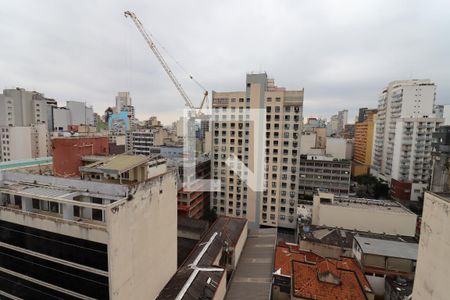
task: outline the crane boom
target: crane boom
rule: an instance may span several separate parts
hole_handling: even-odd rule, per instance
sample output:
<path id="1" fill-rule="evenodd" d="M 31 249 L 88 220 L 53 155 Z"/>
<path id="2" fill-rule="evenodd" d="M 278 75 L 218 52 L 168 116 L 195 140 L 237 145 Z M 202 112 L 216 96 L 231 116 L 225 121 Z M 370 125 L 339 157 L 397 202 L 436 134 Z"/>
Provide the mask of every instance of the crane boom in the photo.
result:
<path id="1" fill-rule="evenodd" d="M 161 54 L 153 41 L 150 36 L 145 30 L 141 22 L 133 12 L 128 11 L 124 12 L 125 17 L 130 17 L 144 38 L 150 48 L 153 52 L 164 69 L 169 77 L 184 100 L 186 105 L 193 110 L 195 108 L 192 102 L 178 81 L 168 65 Z M 207 91 L 205 91 L 205 95 L 207 95 Z"/>

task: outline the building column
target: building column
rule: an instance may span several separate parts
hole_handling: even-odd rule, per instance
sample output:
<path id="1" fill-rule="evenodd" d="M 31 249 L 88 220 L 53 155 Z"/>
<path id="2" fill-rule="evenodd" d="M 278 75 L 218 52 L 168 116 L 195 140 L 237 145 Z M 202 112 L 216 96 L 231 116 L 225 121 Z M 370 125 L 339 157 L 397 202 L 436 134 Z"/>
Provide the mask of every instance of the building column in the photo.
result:
<path id="1" fill-rule="evenodd" d="M 32 205 L 32 199 L 27 197 L 22 197 L 22 211 L 27 212 L 31 212 L 33 208 Z"/>
<path id="2" fill-rule="evenodd" d="M 62 204 L 63 216 L 64 219 L 67 220 L 74 220 L 73 209 L 74 206 L 70 204 Z"/>

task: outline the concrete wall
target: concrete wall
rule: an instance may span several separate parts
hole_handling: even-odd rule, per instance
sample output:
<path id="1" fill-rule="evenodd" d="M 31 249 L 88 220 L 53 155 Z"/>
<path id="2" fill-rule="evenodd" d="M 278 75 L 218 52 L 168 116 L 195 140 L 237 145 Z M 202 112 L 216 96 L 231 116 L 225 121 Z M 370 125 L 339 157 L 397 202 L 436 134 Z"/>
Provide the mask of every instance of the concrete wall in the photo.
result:
<path id="1" fill-rule="evenodd" d="M 161 176 L 161 180 L 155 179 L 140 184 L 132 200 L 126 202 L 115 210 L 107 210 L 107 226 L 109 234 L 108 253 L 111 295 L 111 299 L 155 299 L 159 293 L 177 269 L 177 230 L 176 179 L 175 174 L 169 173 Z"/>
<path id="2" fill-rule="evenodd" d="M 313 211 L 312 225 L 322 225 L 330 227 L 341 227 L 345 229 L 363 231 L 368 231 L 376 233 L 383 233 L 397 235 L 414 236 L 416 229 L 416 222 L 417 216 L 412 213 L 401 213 L 389 212 L 385 210 L 376 208 L 371 209 L 365 208 L 348 207 L 315 203 L 320 201 L 314 200 Z"/>
<path id="3" fill-rule="evenodd" d="M 21 212 L 16 209 L 11 209 L 4 207 L 0 207 L 0 218 L 1 220 L 34 228 L 83 239 L 106 244 L 108 239 L 108 235 L 105 229 L 100 226 L 79 223 L 49 216 L 26 212 Z"/>
<path id="4" fill-rule="evenodd" d="M 450 251 L 450 205 L 449 200 L 432 193 L 426 191 L 425 195 L 422 221 L 416 272 L 413 293 L 413 299 L 428 299 L 441 300 L 448 299 L 449 294 L 448 290 L 450 263 L 449 255 Z"/>
<path id="5" fill-rule="evenodd" d="M 326 154 L 330 154 L 331 155 L 335 158 L 342 159 L 352 159 L 353 145 L 349 140 L 342 138 L 332 138 L 328 137 L 326 143 Z"/>

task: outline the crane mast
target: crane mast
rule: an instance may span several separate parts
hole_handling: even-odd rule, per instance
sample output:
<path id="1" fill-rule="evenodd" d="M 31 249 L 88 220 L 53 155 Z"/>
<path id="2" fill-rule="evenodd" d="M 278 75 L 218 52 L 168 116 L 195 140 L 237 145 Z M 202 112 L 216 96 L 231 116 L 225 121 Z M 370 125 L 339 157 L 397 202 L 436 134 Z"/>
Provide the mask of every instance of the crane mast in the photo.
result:
<path id="1" fill-rule="evenodd" d="M 176 88 L 181 95 L 185 102 L 186 106 L 192 109 L 195 109 L 195 107 L 181 85 L 178 81 L 168 65 L 156 46 L 149 34 L 145 30 L 143 25 L 134 13 L 129 11 L 124 12 L 125 17 L 130 17 L 133 21 L 137 28 L 140 32 L 150 48 L 155 55 Z M 209 93 L 205 90 L 203 99 L 200 108 L 201 110 Z M 190 76 L 192 80 L 197 81 Z"/>

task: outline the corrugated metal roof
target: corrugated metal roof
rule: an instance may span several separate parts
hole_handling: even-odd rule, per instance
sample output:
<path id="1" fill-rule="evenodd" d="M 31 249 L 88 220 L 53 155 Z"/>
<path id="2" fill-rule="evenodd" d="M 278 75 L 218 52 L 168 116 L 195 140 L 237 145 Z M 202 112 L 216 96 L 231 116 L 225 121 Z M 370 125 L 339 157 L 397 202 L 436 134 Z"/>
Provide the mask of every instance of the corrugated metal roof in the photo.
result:
<path id="1" fill-rule="evenodd" d="M 103 165 L 96 167 L 102 170 L 112 170 L 120 172 L 124 172 L 142 164 L 146 163 L 149 160 L 148 157 L 141 155 L 118 155 L 103 164 Z"/>
<path id="2" fill-rule="evenodd" d="M 354 238 L 360 246 L 364 254 L 370 254 L 391 257 L 401 258 L 415 260 L 417 259 L 418 247 L 418 243 L 410 243 L 395 241 L 379 239 L 375 239 L 358 236 L 355 236 Z"/>

